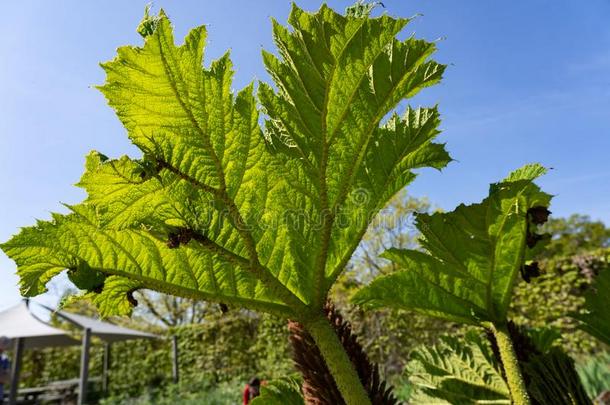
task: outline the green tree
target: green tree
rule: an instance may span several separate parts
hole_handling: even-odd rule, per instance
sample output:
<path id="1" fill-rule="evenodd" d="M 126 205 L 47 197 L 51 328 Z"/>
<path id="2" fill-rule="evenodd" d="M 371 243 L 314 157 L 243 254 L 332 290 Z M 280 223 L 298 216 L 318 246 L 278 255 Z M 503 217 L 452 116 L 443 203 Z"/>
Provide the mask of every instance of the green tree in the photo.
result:
<path id="1" fill-rule="evenodd" d="M 601 348 L 599 342 L 588 337 L 583 331 L 579 330 L 579 322 L 573 318 L 570 314 L 583 312 L 586 293 L 597 289 L 592 285 L 600 273 L 608 268 L 610 249 L 597 249 L 591 251 L 570 256 L 551 257 L 539 261 L 540 275 L 532 278 L 527 282 L 521 279 L 515 288 L 511 307 L 510 316 L 516 323 L 532 328 L 540 328 L 551 327 L 561 333 L 558 343 L 568 352 L 577 358 L 588 355 L 594 355 L 599 352 Z"/>
<path id="2" fill-rule="evenodd" d="M 178 297 L 146 290 L 142 290 L 133 295 L 138 304 L 132 315 L 145 322 L 170 327 L 201 323 L 209 312 L 222 311 L 217 305 L 211 306 L 207 303 L 195 299 Z"/>
<path id="3" fill-rule="evenodd" d="M 601 221 L 592 221 L 588 215 L 574 214 L 567 218 L 552 218 L 544 225 L 543 230 L 551 235 L 551 240 L 547 247 L 540 254 L 540 258 L 562 258 L 597 249 L 610 247 L 610 229 Z"/>
<path id="4" fill-rule="evenodd" d="M 365 283 L 380 275 L 388 274 L 394 272 L 397 268 L 394 263 L 383 258 L 382 253 L 391 248 L 399 248 L 404 249 L 417 247 L 417 240 L 420 235 L 414 226 L 414 214 L 431 212 L 431 203 L 425 198 L 415 198 L 408 195 L 407 190 L 403 189 L 390 199 L 387 205 L 373 219 L 348 265 L 346 271 L 342 277 L 347 280 L 351 280 L 361 283 Z"/>
<path id="5" fill-rule="evenodd" d="M 205 27 L 192 29 L 181 46 L 175 46 L 170 22 L 162 11 L 157 17 L 146 16 L 138 28 L 145 40 L 143 47 L 120 47 L 116 58 L 102 65 L 107 76 L 101 90 L 125 127 L 129 138 L 144 154 L 139 160 L 127 157 L 111 160 L 97 151 L 90 154 L 79 186 L 88 192 L 85 202 L 68 207 L 71 212 L 24 229 L 1 247 L 17 264 L 23 293 L 30 296 L 42 293 L 47 282 L 66 268 L 103 314 L 130 313 L 135 290 L 148 289 L 181 297 L 221 303 L 269 313 L 300 322 L 315 340 L 347 404 L 369 404 L 365 389 L 322 309 L 332 285 L 343 271 L 373 217 L 393 195 L 415 179 L 414 168 L 426 167 L 443 168 L 450 160 L 443 145 L 431 142 L 438 135 L 439 114 L 436 108 L 407 109 L 402 117 L 393 112 L 399 103 L 440 80 L 445 67 L 430 59 L 436 45 L 413 37 L 403 40 L 395 38 L 410 20 L 385 15 L 375 19 L 357 12 L 345 17 L 323 5 L 317 13 L 307 13 L 294 5 L 288 19 L 291 30 L 273 21 L 273 33 L 280 57 L 263 50 L 263 60 L 276 85 L 258 84 L 258 98 L 266 114 L 265 131 L 261 131 L 253 84 L 234 94 L 231 89 L 233 70 L 228 53 L 204 69 L 202 62 L 207 33 Z"/>

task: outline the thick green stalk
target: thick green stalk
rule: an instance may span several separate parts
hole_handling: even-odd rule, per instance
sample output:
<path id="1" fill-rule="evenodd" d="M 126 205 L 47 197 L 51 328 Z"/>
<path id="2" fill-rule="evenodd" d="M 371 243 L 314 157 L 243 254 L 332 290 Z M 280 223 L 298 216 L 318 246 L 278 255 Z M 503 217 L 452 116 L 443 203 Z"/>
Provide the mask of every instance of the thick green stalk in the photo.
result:
<path id="1" fill-rule="evenodd" d="M 347 405 L 370 405 L 371 402 L 363 386 L 355 369 L 337 336 L 336 332 L 324 316 L 320 315 L 314 319 L 304 323 L 307 330 L 311 335 L 325 360 L 328 367 L 342 396 Z"/>
<path id="2" fill-rule="evenodd" d="M 512 400 L 515 405 L 530 405 L 530 400 L 513 345 L 506 324 L 500 327 L 496 325 L 492 325 L 492 331 L 495 337 L 498 347 L 507 382 L 511 395 Z"/>

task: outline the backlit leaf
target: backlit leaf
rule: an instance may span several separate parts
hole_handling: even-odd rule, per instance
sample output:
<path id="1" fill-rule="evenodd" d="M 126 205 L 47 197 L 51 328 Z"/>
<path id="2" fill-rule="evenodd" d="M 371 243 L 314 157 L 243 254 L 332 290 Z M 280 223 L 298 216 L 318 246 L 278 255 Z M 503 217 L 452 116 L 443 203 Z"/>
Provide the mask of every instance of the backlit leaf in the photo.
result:
<path id="1" fill-rule="evenodd" d="M 129 312 L 132 290 L 144 288 L 191 298 L 220 302 L 295 318 L 300 314 L 316 313 L 326 300 L 327 293 L 358 245 L 371 219 L 395 194 L 415 178 L 414 169 L 426 167 L 441 169 L 451 160 L 443 145 L 434 143 L 440 121 L 437 108 L 407 108 L 402 116 L 395 111 L 399 103 L 440 80 L 444 67 L 430 59 L 436 45 L 414 38 L 396 39 L 409 20 L 384 16 L 375 19 L 362 15 L 343 16 L 324 6 L 312 14 L 294 6 L 289 17 L 290 29 L 273 22 L 273 35 L 279 54 L 264 52 L 263 58 L 275 84 L 258 83 L 257 95 L 266 115 L 263 131 L 252 84 L 239 91 L 232 90 L 233 67 L 228 53 L 204 68 L 203 60 L 207 31 L 203 26 L 190 30 L 182 45 L 176 46 L 171 25 L 163 11 L 154 17 L 147 14 L 137 30 L 145 40 L 143 46 L 120 47 L 114 60 L 102 64 L 107 80 L 100 88 L 142 156 L 110 159 L 96 151 L 87 156 L 86 169 L 78 185 L 88 193 L 83 203 L 68 207 L 72 212 L 24 229 L 1 247 L 17 264 L 24 295 L 42 294 L 49 279 L 66 269 L 89 269 L 92 275 L 102 274 L 99 280 L 80 271 L 73 273 L 104 314 Z"/>
<path id="2" fill-rule="evenodd" d="M 551 197 L 540 190 L 532 181 L 545 171 L 540 165 L 528 165 L 512 173 L 502 182 L 491 185 L 489 196 L 480 203 L 469 205 L 460 205 L 453 212 L 417 215 L 416 226 L 422 234 L 421 244 L 427 253 L 409 250 L 390 250 L 384 256 L 395 262 L 402 271 L 376 279 L 370 286 L 359 291 L 354 298 L 357 303 L 372 307 L 390 306 L 414 309 L 427 314 L 453 321 L 474 324 L 485 322 L 505 322 L 513 287 L 527 256 L 527 235 L 536 231 L 531 216 L 531 209 L 538 207 L 548 207 Z"/>

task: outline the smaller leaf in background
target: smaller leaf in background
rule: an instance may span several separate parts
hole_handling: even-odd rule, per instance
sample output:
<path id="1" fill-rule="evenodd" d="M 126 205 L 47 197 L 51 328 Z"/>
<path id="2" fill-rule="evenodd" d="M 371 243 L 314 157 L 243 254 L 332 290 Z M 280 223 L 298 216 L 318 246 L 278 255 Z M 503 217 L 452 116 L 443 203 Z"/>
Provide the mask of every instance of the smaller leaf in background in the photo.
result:
<path id="1" fill-rule="evenodd" d="M 489 196 L 477 204 L 458 206 L 453 212 L 417 215 L 416 226 L 423 236 L 420 242 L 426 253 L 414 250 L 389 249 L 384 256 L 399 267 L 400 271 L 378 279 L 354 295 L 354 303 L 371 308 L 388 307 L 412 309 L 428 315 L 456 322 L 479 325 L 484 322 L 505 323 L 514 285 L 519 274 L 523 272 L 529 250 L 535 249 L 536 227 L 546 219 L 551 196 L 541 191 L 532 181 L 545 172 L 545 168 L 537 164 L 530 164 L 514 171 L 506 179 L 490 186 Z M 526 277 L 533 277 L 532 273 L 528 272 Z"/>
<path id="2" fill-rule="evenodd" d="M 255 398 L 250 405 L 305 405 L 304 401 L 300 391 L 300 385 L 297 380 L 290 378 L 273 380 L 266 384 L 261 386 L 261 395 Z"/>
<path id="3" fill-rule="evenodd" d="M 491 350 L 488 343 L 483 341 L 478 335 L 471 333 L 463 340 L 448 336 L 442 337 L 439 343 L 433 346 L 421 346 L 413 352 L 411 361 L 407 367 L 410 381 L 416 388 L 415 394 L 411 399 L 412 403 L 421 404 L 480 404 L 484 403 L 505 404 L 510 404 L 510 396 L 508 388 L 497 365 L 493 360 Z"/>
<path id="4" fill-rule="evenodd" d="M 585 312 L 572 315 L 582 322 L 580 328 L 606 344 L 610 345 L 610 311 L 608 307 L 610 303 L 608 296 L 610 289 L 610 267 L 606 261 L 606 268 L 601 270 L 594 280 L 592 288 L 585 293 Z"/>

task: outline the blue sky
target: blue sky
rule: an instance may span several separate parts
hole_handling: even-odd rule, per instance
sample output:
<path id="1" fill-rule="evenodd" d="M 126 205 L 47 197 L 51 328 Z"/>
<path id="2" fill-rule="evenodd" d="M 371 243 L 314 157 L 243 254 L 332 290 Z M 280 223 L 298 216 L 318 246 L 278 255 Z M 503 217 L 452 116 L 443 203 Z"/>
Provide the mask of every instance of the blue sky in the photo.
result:
<path id="1" fill-rule="evenodd" d="M 448 210 L 461 202 L 474 202 L 484 197 L 488 185 L 524 163 L 537 161 L 556 169 L 539 182 L 547 191 L 556 195 L 551 211 L 560 217 L 579 212 L 610 223 L 610 0 L 516 1 L 384 0 L 385 12 L 402 17 L 422 13 L 404 31 L 429 40 L 440 39 L 436 60 L 450 64 L 442 83 L 412 100 L 415 105 L 439 104 L 443 119 L 441 138 L 456 160 L 442 172 L 424 171 L 410 190 L 414 196 L 428 196 L 432 202 Z M 135 29 L 143 13 L 146 1 L 3 1 L 3 22 L 0 29 L 0 241 L 5 241 L 22 226 L 33 224 L 36 218 L 48 219 L 50 211 L 63 211 L 59 202 L 74 203 L 84 198 L 82 191 L 72 186 L 81 175 L 85 154 L 93 148 L 113 157 L 135 152 L 114 114 L 93 86 L 105 80 L 98 63 L 112 58 L 118 45 L 142 43 Z M 179 1 L 156 1 L 155 10 L 163 6 L 175 25 L 177 38 L 182 38 L 191 27 L 206 23 L 210 34 L 205 65 L 231 47 L 236 72 L 234 88 L 238 89 L 255 79 L 268 80 L 260 56 L 261 48 L 272 50 L 270 16 L 285 22 L 291 3 L 285 0 Z M 19 300 L 14 264 L 0 252 L 0 310 Z M 298 2 L 304 9 L 315 10 L 322 3 L 310 0 Z M 352 1 L 330 1 L 328 5 L 341 10 Z M 54 301 L 53 294 L 40 299 L 45 302 Z M 55 295 L 64 285 L 60 283 L 53 288 Z"/>

